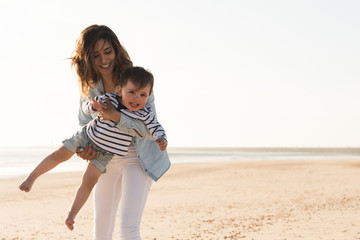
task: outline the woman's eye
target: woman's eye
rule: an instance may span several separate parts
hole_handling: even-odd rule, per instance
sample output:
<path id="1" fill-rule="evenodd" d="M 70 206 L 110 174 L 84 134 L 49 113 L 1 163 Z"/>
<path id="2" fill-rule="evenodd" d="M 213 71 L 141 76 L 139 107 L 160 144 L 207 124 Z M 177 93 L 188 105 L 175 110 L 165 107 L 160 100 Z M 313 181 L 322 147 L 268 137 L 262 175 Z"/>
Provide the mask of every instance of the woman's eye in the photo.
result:
<path id="1" fill-rule="evenodd" d="M 95 58 L 99 57 L 99 55 L 94 55 L 94 59 Z"/>
<path id="2" fill-rule="evenodd" d="M 107 51 L 109 52 L 105 52 L 105 54 L 111 54 L 113 52 L 111 51 Z"/>

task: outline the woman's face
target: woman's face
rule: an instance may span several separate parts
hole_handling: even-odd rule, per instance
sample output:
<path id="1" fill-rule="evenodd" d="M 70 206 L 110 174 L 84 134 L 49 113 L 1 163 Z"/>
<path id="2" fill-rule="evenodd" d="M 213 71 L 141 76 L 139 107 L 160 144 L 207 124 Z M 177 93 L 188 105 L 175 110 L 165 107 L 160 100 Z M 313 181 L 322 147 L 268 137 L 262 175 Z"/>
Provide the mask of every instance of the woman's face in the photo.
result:
<path id="1" fill-rule="evenodd" d="M 107 76 L 111 77 L 115 62 L 115 52 L 113 48 L 110 43 L 102 39 L 101 39 L 95 44 L 94 55 L 94 63 L 96 68 L 103 78 Z"/>

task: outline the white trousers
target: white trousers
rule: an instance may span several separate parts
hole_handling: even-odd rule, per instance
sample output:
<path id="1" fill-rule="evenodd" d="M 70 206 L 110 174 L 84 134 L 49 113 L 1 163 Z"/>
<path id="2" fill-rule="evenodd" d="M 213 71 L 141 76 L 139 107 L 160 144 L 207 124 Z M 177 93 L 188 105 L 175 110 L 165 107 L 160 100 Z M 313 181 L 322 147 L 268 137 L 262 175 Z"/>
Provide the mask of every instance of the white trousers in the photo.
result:
<path id="1" fill-rule="evenodd" d="M 153 181 L 143 170 L 137 157 L 136 151 L 134 146 L 130 146 L 128 154 L 124 157 L 114 156 L 107 166 L 107 172 L 100 177 L 95 187 L 94 194 L 94 210 L 95 214 L 94 219 L 93 240 L 112 240 L 117 210 L 119 206 L 120 224 L 119 232 L 121 240 L 136 240 L 140 239 L 140 224 L 147 197 Z"/>

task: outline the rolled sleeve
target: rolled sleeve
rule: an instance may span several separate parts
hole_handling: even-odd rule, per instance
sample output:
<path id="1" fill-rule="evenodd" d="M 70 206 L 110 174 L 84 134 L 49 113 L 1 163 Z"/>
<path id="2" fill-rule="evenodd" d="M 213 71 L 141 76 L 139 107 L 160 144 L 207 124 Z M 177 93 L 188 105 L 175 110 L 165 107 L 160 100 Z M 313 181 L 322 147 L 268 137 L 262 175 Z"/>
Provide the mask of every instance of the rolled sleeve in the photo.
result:
<path id="1" fill-rule="evenodd" d="M 82 107 L 83 104 L 86 99 L 80 98 L 80 105 L 79 109 L 78 116 L 79 125 L 82 126 L 86 125 L 89 122 L 95 118 L 96 118 L 97 114 L 97 112 L 89 113 L 84 112 L 83 108 Z"/>

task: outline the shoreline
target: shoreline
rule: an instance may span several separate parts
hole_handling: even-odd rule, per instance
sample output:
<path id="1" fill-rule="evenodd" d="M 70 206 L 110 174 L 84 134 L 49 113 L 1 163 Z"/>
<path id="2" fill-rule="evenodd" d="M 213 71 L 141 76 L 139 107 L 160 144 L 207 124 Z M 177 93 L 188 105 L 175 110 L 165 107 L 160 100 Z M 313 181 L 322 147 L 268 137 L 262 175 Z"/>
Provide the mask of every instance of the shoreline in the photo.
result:
<path id="1" fill-rule="evenodd" d="M 240 156 L 241 154 L 230 159 L 229 156 L 226 152 L 222 152 L 216 151 L 216 154 L 203 157 L 201 155 L 197 156 L 193 155 L 187 155 L 183 156 L 183 151 L 178 157 L 175 151 L 170 156 L 172 165 L 183 164 L 206 164 L 219 163 L 217 164 L 225 163 L 247 163 L 258 162 L 281 161 L 313 161 L 311 160 L 320 161 L 338 161 L 344 159 L 355 160 L 360 159 L 360 155 L 355 154 L 351 155 L 347 153 L 344 155 L 340 153 L 338 155 L 330 153 L 329 155 L 320 155 L 322 154 L 305 156 L 306 155 L 292 156 L 287 155 L 281 156 L 285 153 L 281 151 L 281 154 L 272 156 L 267 154 L 267 152 L 261 157 L 244 156 Z M 63 163 L 56 168 L 50 171 L 48 174 L 61 173 L 82 173 L 86 167 L 86 163 L 81 159 L 75 156 L 67 162 Z M 24 167 L 20 173 L 16 167 L 11 168 L 16 171 L 14 173 L 10 168 L 6 167 L 0 169 L 0 180 L 12 179 L 17 178 L 23 178 L 27 176 L 36 165 L 35 161 L 31 166 L 27 166 L 26 171 Z M 193 161 L 184 159 L 195 158 L 198 160 Z M 177 159 L 174 161 L 175 157 Z"/>
<path id="2" fill-rule="evenodd" d="M 322 159 L 332 160 L 345 159 L 360 159 L 360 150 L 358 153 L 356 148 L 279 148 L 169 148 L 168 152 L 172 163 L 175 164 L 196 162 L 200 163 L 225 162 L 244 162 L 281 160 Z M 40 160 L 54 150 L 50 147 L 45 148 L 39 147 L 19 148 L 14 148 L 2 149 L 0 146 L 0 179 L 6 179 L 16 177 L 22 177 L 27 176 L 30 171 L 37 165 Z M 68 161 L 61 164 L 51 172 L 66 172 L 83 171 L 86 165 L 82 159 L 75 156 Z"/>
<path id="3" fill-rule="evenodd" d="M 195 151 L 216 152 L 271 152 L 297 152 L 301 153 L 303 152 L 324 153 L 341 153 L 358 154 L 360 157 L 360 148 L 354 147 L 216 147 L 212 148 L 204 147 L 168 147 L 168 151 L 172 152 L 182 151 L 197 152 Z"/>
<path id="4" fill-rule="evenodd" d="M 267 146 L 259 147 L 172 147 L 170 146 L 167 148 L 168 152 L 176 151 L 187 151 L 192 152 L 196 151 L 217 152 L 249 152 L 247 151 L 254 152 L 327 152 L 332 153 L 336 152 L 343 153 L 351 153 L 360 154 L 360 147 L 265 147 Z M 45 149 L 55 149 L 59 147 L 58 145 L 50 146 L 40 146 L 37 145 L 33 146 L 0 146 L 0 151 L 4 151 L 7 152 L 14 149 L 26 149 L 30 150 Z"/>
<path id="5" fill-rule="evenodd" d="M 360 224 L 358 220 L 360 216 L 360 158 L 358 159 L 322 160 L 272 160 L 248 162 L 206 163 L 191 163 L 173 164 L 169 171 L 157 182 L 153 184 L 144 213 L 141 226 L 143 239 L 184 239 L 254 239 L 258 240 L 281 239 L 323 239 L 348 240 L 360 238 Z M 91 197 L 77 216 L 74 232 L 68 231 L 63 223 L 65 214 L 69 207 L 81 178 L 81 172 L 71 173 L 50 173 L 40 177 L 29 194 L 16 189 L 22 178 L 0 179 L 2 190 L 0 195 L 2 218 L 0 218 L 0 228 L 4 239 L 91 239 L 93 210 Z M 118 238 L 117 229 L 114 230 L 114 239 Z"/>

